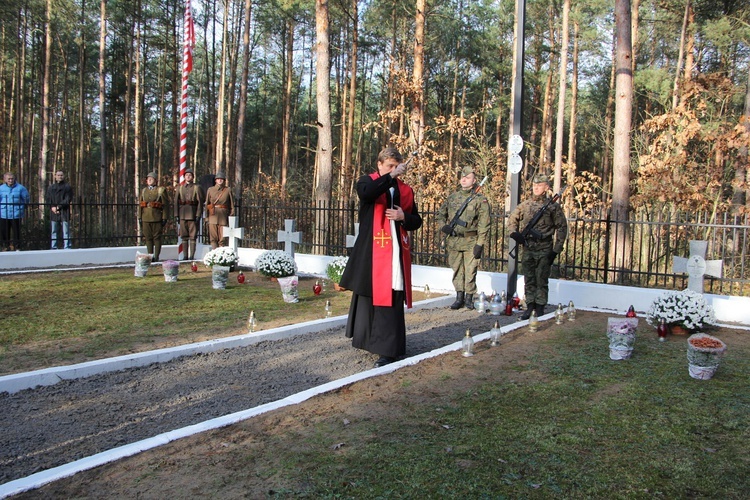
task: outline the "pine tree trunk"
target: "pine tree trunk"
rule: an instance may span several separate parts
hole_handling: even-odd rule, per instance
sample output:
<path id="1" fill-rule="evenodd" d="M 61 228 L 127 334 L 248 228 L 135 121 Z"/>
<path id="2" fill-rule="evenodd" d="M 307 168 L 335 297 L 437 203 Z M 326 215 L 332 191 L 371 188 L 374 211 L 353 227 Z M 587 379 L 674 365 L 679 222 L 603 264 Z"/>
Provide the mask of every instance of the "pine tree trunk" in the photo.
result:
<path id="1" fill-rule="evenodd" d="M 571 86 L 570 116 L 569 129 L 567 163 L 568 167 L 566 173 L 567 177 L 566 182 L 566 186 L 573 186 L 575 181 L 576 169 L 577 118 L 578 84 L 578 73 L 579 51 L 578 41 L 579 33 L 579 26 L 578 22 L 574 22 L 573 34 L 573 50 L 572 63 Z M 573 193 L 569 193 L 565 198 L 565 204 L 569 215 L 572 211 L 574 198 Z"/>
<path id="2" fill-rule="evenodd" d="M 48 156 L 49 126 L 50 120 L 49 116 L 50 102 L 50 74 L 52 37 L 51 36 L 51 0 L 46 0 L 45 7 L 45 40 L 43 70 L 41 119 L 40 142 L 39 161 L 38 184 L 38 200 L 44 200 L 46 187 L 47 164 Z M 45 210 L 41 210 L 40 218 L 44 218 Z"/>
<path id="3" fill-rule="evenodd" d="M 567 68 L 569 33 L 569 22 L 570 0 L 563 0 L 563 14 L 562 18 L 559 73 L 558 105 L 555 135 L 555 153 L 554 172 L 553 191 L 556 193 L 560 191 L 562 183 L 562 173 L 564 134 L 565 108 L 565 104 L 567 77 Z"/>
<path id="4" fill-rule="evenodd" d="M 613 282 L 618 280 L 617 271 L 628 269 L 631 244 L 626 223 L 629 211 L 630 137 L 632 119 L 633 83 L 631 56 L 631 40 L 630 0 L 616 0 L 615 10 L 616 28 L 616 86 L 613 168 L 613 183 L 612 218 L 614 222 L 614 238 L 609 247 L 610 267 L 616 273 L 610 273 Z"/>
<path id="5" fill-rule="evenodd" d="M 410 118 L 410 137 L 412 145 L 415 150 L 422 144 L 424 131 L 424 52 L 425 30 L 425 16 L 426 0 L 416 0 L 415 31 L 412 83 L 414 87 L 414 96 L 412 102 Z"/>
<path id="6" fill-rule="evenodd" d="M 316 75 L 317 83 L 316 92 L 317 114 L 317 126 L 318 136 L 316 156 L 317 164 L 317 176 L 315 184 L 315 203 L 318 208 L 329 206 L 331 201 L 332 177 L 332 141 L 330 99 L 330 66 L 329 43 L 329 16 L 327 0 L 316 0 Z M 321 245 L 327 241 L 327 222 L 325 216 L 325 210 L 316 210 L 316 222 L 315 243 Z"/>
<path id="7" fill-rule="evenodd" d="M 243 170 L 245 123 L 245 118 L 247 102 L 247 96 L 250 56 L 251 58 L 250 38 L 252 14 L 252 0 L 245 0 L 244 5 L 244 26 L 242 48 L 243 57 L 242 62 L 240 89 L 238 108 L 237 133 L 235 156 L 235 166 L 234 179 L 235 199 L 241 200 L 243 177 Z"/>
<path id="8" fill-rule="evenodd" d="M 103 205 L 107 200 L 106 190 L 107 182 L 107 139 L 106 132 L 107 128 L 106 97 L 106 77 L 105 68 L 106 46 L 107 23 L 106 12 L 107 0 L 100 0 L 100 21 L 99 52 L 99 78 L 100 132 L 100 164 L 99 187 L 99 221 L 101 226 L 104 225 L 104 214 L 105 210 Z M 104 230 L 104 227 L 100 227 L 100 230 Z"/>

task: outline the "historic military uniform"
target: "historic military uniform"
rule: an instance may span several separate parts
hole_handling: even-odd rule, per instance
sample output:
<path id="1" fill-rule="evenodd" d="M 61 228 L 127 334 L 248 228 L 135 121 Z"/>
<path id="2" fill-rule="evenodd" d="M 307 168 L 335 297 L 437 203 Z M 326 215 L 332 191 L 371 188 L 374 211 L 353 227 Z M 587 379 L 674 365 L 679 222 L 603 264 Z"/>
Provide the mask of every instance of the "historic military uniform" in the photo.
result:
<path id="1" fill-rule="evenodd" d="M 167 221 L 167 214 L 168 202 L 167 195 L 164 188 L 156 186 L 158 179 L 156 172 L 151 172 L 146 176 L 153 179 L 154 183 L 143 188 L 140 193 L 138 211 L 138 218 L 141 222 L 142 226 L 142 232 L 148 253 L 153 254 L 153 261 L 158 261 L 161 249 L 163 228 Z"/>
<path id="2" fill-rule="evenodd" d="M 450 195 L 439 210 L 438 219 L 444 227 L 451 222 L 466 200 L 473 195 L 473 197 L 459 217 L 467 225 L 457 224 L 451 234 L 446 236 L 446 246 L 448 253 L 448 260 L 453 272 L 453 284 L 457 294 L 456 301 L 451 305 L 451 309 L 458 309 L 464 306 L 473 310 L 473 296 L 477 289 L 476 284 L 476 277 L 479 264 L 490 228 L 490 206 L 485 196 L 479 193 L 475 194 L 476 177 L 472 168 L 468 166 L 462 170 L 462 187 Z M 464 181 L 470 175 L 474 182 L 469 185 L 472 180 Z"/>
<path id="3" fill-rule="evenodd" d="M 234 203 L 233 196 L 230 189 L 223 184 L 218 183 L 207 190 L 206 197 L 206 209 L 208 216 L 208 226 L 210 242 L 213 250 L 219 246 L 224 246 L 224 239 L 222 233 L 222 227 L 228 226 L 228 217 L 234 215 Z M 222 171 L 216 174 L 215 179 L 222 179 L 226 180 L 226 176 Z"/>
<path id="4" fill-rule="evenodd" d="M 187 260 L 191 260 L 195 259 L 196 241 L 205 198 L 204 190 L 198 185 L 193 182 L 193 173 L 192 169 L 185 170 L 186 182 L 176 188 L 175 203 L 175 216 L 179 224 L 179 234 L 183 241 L 183 245 L 187 242 L 184 253 Z M 190 173 L 190 180 L 186 179 Z"/>
<path id="5" fill-rule="evenodd" d="M 525 279 L 525 296 L 527 304 L 527 310 L 521 318 L 527 320 L 533 310 L 538 316 L 544 314 L 544 307 L 548 301 L 548 283 L 551 266 L 555 258 L 562 252 L 568 232 L 566 217 L 561 206 L 557 203 L 552 203 L 545 210 L 541 218 L 533 228 L 541 234 L 541 239 L 527 238 L 522 255 L 521 271 Z M 509 218 L 508 227 L 509 233 L 523 231 L 527 224 L 548 200 L 546 189 L 541 196 L 534 196 L 518 205 Z M 549 185 L 549 178 L 545 175 L 534 176 L 533 183 Z"/>

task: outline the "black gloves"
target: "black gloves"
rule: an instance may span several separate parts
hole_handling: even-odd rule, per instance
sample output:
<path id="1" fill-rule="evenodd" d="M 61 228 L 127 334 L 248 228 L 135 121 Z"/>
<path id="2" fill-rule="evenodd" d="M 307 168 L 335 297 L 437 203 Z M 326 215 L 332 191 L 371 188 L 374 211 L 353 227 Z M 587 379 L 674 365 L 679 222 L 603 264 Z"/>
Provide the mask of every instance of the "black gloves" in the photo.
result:
<path id="1" fill-rule="evenodd" d="M 479 259 L 481 258 L 483 251 L 483 245 L 475 245 L 473 248 L 473 252 L 474 258 Z"/>
<path id="2" fill-rule="evenodd" d="M 550 250 L 547 255 L 549 260 L 549 263 L 552 264 L 557 256 L 558 254 L 554 250 Z"/>
<path id="3" fill-rule="evenodd" d="M 455 231 L 448 223 L 441 228 L 441 232 L 445 233 L 447 235 L 451 236 L 455 236 Z"/>

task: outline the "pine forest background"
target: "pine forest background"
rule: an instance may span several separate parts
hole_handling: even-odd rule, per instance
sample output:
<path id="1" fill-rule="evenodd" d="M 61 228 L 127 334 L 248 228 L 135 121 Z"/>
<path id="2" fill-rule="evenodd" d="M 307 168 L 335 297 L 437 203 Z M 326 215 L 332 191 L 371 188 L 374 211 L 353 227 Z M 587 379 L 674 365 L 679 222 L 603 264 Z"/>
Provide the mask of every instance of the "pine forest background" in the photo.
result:
<path id="1" fill-rule="evenodd" d="M 407 176 L 421 202 L 436 203 L 455 187 L 461 163 L 470 161 L 491 177 L 486 192 L 497 210 L 508 204 L 507 145 L 511 116 L 515 6 L 510 0 L 332 0 L 192 0 L 196 37 L 193 72 L 189 76 L 188 164 L 199 177 L 222 169 L 242 199 L 351 200 L 356 176 L 373 171 L 377 152 L 387 144 L 421 152 Z M 628 32 L 632 99 L 624 186 L 628 208 L 746 213 L 748 202 L 748 146 L 750 142 L 750 5 L 744 0 L 611 0 L 530 0 L 526 3 L 523 129 L 525 166 L 522 185 L 537 171 L 555 173 L 555 183 L 574 187 L 565 202 L 568 213 L 607 214 L 618 188 L 615 138 L 618 35 Z M 161 185 L 177 184 L 184 0 L 4 0 L 0 8 L 0 160 L 40 203 L 55 170 L 65 171 L 80 203 L 133 203 L 148 171 L 158 171 Z M 616 9 L 629 14 L 628 31 L 616 22 Z M 322 113 L 321 102 L 330 102 L 330 117 Z"/>

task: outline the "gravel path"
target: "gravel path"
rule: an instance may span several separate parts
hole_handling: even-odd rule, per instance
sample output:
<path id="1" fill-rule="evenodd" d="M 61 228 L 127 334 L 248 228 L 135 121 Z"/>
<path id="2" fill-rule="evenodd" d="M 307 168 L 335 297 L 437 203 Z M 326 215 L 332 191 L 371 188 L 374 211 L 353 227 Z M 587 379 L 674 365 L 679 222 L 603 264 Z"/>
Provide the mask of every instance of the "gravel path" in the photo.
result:
<path id="1" fill-rule="evenodd" d="M 165 432 L 274 401 L 321 384 L 371 369 L 376 356 L 352 347 L 340 328 L 277 341 L 266 341 L 247 347 L 176 359 L 169 362 L 100 375 L 11 394 L 0 393 L 0 484 Z M 413 311 L 407 314 L 407 358 L 459 341 L 468 327 L 475 334 L 488 331 L 496 319 L 503 325 L 514 322 L 516 317 L 480 315 L 473 311 L 442 308 Z"/>

